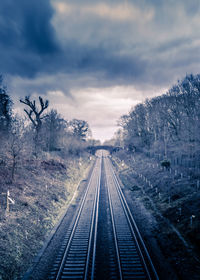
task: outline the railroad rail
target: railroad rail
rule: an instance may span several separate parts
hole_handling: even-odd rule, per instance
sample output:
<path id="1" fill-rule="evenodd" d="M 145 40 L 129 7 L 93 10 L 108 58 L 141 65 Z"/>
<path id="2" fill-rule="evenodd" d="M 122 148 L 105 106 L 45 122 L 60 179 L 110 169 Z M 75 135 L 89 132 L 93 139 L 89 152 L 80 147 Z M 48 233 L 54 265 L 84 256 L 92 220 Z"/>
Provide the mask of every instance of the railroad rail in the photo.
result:
<path id="1" fill-rule="evenodd" d="M 155 268 L 140 234 L 136 224 L 127 203 L 122 191 L 117 177 L 115 173 L 110 160 L 108 157 L 104 157 L 105 170 L 106 174 L 107 185 L 109 200 L 110 209 L 114 236 L 117 259 L 119 274 L 119 279 L 159 279 Z"/>
<path id="2" fill-rule="evenodd" d="M 97 230 L 98 213 L 99 193 L 100 188 L 101 168 L 102 158 L 101 154 L 97 159 L 88 184 L 84 197 L 82 201 L 78 212 L 73 222 L 67 232 L 59 253 L 55 261 L 52 269 L 50 273 L 49 279 L 93 279 L 94 275 L 95 246 L 96 242 Z"/>
<path id="3" fill-rule="evenodd" d="M 140 234 L 127 203 L 121 189 L 119 182 L 112 165 L 111 161 L 108 156 L 108 152 L 104 151 L 99 151 L 86 191 L 77 214 L 67 232 L 59 253 L 55 261 L 49 276 L 50 280 L 67 279 L 100 279 L 98 276 L 98 269 L 96 269 L 96 258 L 98 254 L 97 238 L 98 234 L 98 217 L 102 210 L 99 206 L 100 191 L 102 178 L 102 173 L 104 172 L 105 187 L 107 195 L 109 218 L 111 222 L 104 225 L 112 239 L 109 245 L 112 244 L 112 269 L 111 276 L 106 275 L 104 279 L 155 279 L 159 279 L 153 264 Z M 102 171 L 102 166 L 104 167 Z"/>

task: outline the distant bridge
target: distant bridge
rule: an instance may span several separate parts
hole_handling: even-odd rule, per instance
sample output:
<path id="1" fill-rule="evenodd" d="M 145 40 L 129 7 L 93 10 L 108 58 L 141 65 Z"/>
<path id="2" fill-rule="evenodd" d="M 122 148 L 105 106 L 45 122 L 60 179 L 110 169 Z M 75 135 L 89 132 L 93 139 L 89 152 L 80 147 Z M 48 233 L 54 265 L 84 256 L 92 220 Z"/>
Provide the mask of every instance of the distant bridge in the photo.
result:
<path id="1" fill-rule="evenodd" d="M 111 153 L 118 151 L 122 148 L 120 147 L 119 147 L 108 145 L 98 145 L 96 146 L 88 146 L 87 149 L 90 153 L 95 154 L 97 150 L 101 150 L 101 149 L 109 151 Z"/>

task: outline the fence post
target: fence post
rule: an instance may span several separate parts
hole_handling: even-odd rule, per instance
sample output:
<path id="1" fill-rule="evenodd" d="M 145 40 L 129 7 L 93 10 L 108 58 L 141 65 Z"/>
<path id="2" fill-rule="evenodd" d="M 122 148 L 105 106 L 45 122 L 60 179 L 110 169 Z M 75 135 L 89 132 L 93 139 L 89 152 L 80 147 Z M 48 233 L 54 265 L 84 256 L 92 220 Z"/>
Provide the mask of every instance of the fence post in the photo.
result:
<path id="1" fill-rule="evenodd" d="M 7 192 L 7 197 L 6 201 L 7 199 L 6 206 L 6 212 L 10 213 L 9 212 L 9 189 Z"/>

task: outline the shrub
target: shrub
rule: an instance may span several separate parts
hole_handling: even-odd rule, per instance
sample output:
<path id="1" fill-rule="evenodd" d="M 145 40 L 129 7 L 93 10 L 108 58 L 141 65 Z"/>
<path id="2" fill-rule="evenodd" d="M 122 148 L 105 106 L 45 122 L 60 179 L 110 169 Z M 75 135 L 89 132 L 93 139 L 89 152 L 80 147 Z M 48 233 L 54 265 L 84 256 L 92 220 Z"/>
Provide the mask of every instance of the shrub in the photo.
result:
<path id="1" fill-rule="evenodd" d="M 161 166 L 163 167 L 167 167 L 165 168 L 169 169 L 171 164 L 169 160 L 167 159 L 163 159 L 165 160 L 161 161 Z"/>

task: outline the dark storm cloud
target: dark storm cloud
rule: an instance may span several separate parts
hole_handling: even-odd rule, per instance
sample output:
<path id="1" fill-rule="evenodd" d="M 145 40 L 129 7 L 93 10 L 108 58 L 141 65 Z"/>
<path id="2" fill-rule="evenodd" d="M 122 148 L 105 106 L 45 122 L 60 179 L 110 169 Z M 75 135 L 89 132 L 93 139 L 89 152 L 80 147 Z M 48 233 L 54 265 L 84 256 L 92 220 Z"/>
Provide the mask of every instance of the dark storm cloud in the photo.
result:
<path id="1" fill-rule="evenodd" d="M 36 73 L 41 65 L 41 60 L 42 56 L 54 54 L 59 51 L 58 42 L 57 44 L 55 33 L 50 21 L 53 14 L 53 9 L 48 0 L 28 0 L 30 1 L 22 0 L 15 1 L 11 0 L 7 0 L 5 1 L 1 1 L 0 6 L 0 39 L 1 67 L 1 72 L 8 72 L 8 73 L 28 76 Z"/>
<path id="2" fill-rule="evenodd" d="M 142 86 L 146 83 L 156 83 L 160 84 L 167 83 L 174 78 L 174 66 L 179 67 L 176 76 L 184 75 L 188 69 L 197 69 L 192 65 L 199 63 L 199 56 L 193 54 L 190 61 L 189 53 L 197 52 L 197 47 L 194 42 L 199 33 L 200 28 L 198 21 L 199 1 L 186 1 L 181 0 L 173 1 L 148 0 L 123 1 L 119 0 L 107 1 L 76 0 L 72 1 L 46 0 L 20 0 L 16 1 L 10 0 L 2 0 L 0 4 L 0 52 L 1 56 L 0 73 L 24 77 L 37 77 L 41 75 L 56 75 L 60 73 L 73 74 L 74 79 L 79 76 L 96 76 L 97 83 L 101 80 L 98 86 L 102 86 L 103 78 L 106 85 L 109 81 L 114 84 L 129 84 L 134 83 Z M 183 65 L 181 70 L 181 61 Z M 98 78 L 101 73 L 101 79 Z"/>
<path id="3" fill-rule="evenodd" d="M 112 50 L 108 50 L 101 47 L 93 47 L 89 45 L 80 44 L 78 41 L 68 40 L 63 48 L 56 38 L 55 32 L 51 23 L 51 19 L 53 15 L 53 10 L 48 0 L 37 0 L 31 1 L 21 0 L 14 2 L 9 0 L 0 4 L 1 13 L 0 28 L 0 40 L 1 62 L 1 72 L 19 76 L 30 77 L 40 73 L 44 73 L 51 74 L 59 72 L 69 72 L 102 71 L 107 72 L 109 78 L 121 77 L 126 76 L 127 79 L 134 76 L 139 76 L 143 70 L 144 61 L 140 63 L 140 59 L 134 56 L 130 58 L 126 56 L 121 56 L 113 55 Z"/>
<path id="4" fill-rule="evenodd" d="M 140 63 L 140 59 L 136 57 L 121 56 L 113 55 L 113 49 L 108 50 L 104 48 L 87 45 L 68 39 L 63 48 L 56 37 L 55 31 L 51 23 L 53 13 L 53 9 L 48 0 L 34 0 L 30 1 L 24 0 L 19 0 L 14 2 L 11 0 L 0 2 L 0 32 L 1 72 L 16 75 L 27 77 L 32 77 L 39 73 L 46 73 L 48 74 L 62 72 L 69 72 L 102 71 L 108 74 L 109 78 L 121 77 L 125 76 L 127 79 L 138 76 L 143 72 L 144 61 Z"/>
<path id="5" fill-rule="evenodd" d="M 200 53 L 200 23 L 199 19 L 200 5 L 199 0 L 107 0 L 0 0 L 0 73 L 5 74 L 8 87 L 16 107 L 20 106 L 19 98 L 28 94 L 37 99 L 37 96 L 43 94 L 58 111 L 63 113 L 67 119 L 74 118 L 86 119 L 96 131 L 99 138 L 102 133 L 101 138 L 107 137 L 114 128 L 115 120 L 130 109 L 134 105 L 148 97 L 154 96 L 165 92 L 178 79 L 182 79 L 186 73 L 199 73 Z"/>
<path id="6" fill-rule="evenodd" d="M 10 48 L 13 49 L 24 51 L 26 50 L 36 52 L 39 54 L 56 52 L 57 48 L 57 45 L 53 28 L 50 22 L 53 14 L 53 9 L 50 4 L 48 0 L 28 0 L 30 1 L 22 0 L 15 1 L 11 0 L 7 0 L 5 1 L 1 1 L 0 6 L 0 26 L 1 44 Z"/>
<path id="7" fill-rule="evenodd" d="M 40 54 L 48 54 L 55 53 L 58 49 L 58 47 L 55 38 L 54 31 L 50 23 L 53 12 L 47 0 L 39 1 L 34 1 L 32 6 L 29 1 L 24 1 L 26 4 L 23 6 L 25 7 L 23 24 L 22 34 L 25 39 L 26 46 L 27 48 L 36 52 Z"/>

